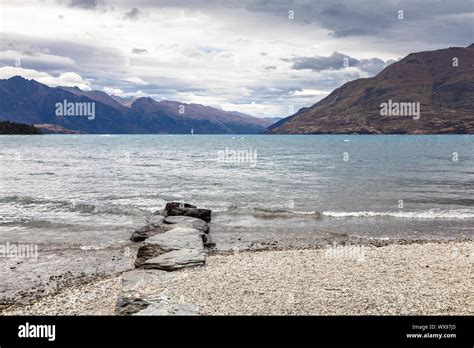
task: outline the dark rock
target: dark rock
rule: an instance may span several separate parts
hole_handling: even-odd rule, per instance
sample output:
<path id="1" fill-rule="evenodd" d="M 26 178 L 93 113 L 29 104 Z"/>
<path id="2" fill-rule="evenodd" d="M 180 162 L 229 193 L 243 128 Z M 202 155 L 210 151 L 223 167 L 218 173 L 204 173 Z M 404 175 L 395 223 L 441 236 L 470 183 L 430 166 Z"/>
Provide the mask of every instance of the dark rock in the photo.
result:
<path id="1" fill-rule="evenodd" d="M 142 241 L 148 238 L 149 236 L 147 232 L 136 231 L 134 232 L 133 232 L 130 238 L 131 241 L 138 242 Z"/>
<path id="2" fill-rule="evenodd" d="M 144 309 L 149 306 L 150 303 L 147 301 L 142 299 L 130 298 L 119 298 L 116 303 L 115 312 L 119 315 L 131 315 L 140 311 Z"/>
<path id="3" fill-rule="evenodd" d="M 164 213 L 165 211 L 165 217 L 166 215 L 166 211 L 167 213 L 168 209 L 175 208 L 183 208 L 181 209 L 188 208 L 197 208 L 197 206 L 188 203 L 180 202 L 168 202 L 165 207 Z"/>
<path id="4" fill-rule="evenodd" d="M 138 242 L 142 241 L 154 235 L 167 232 L 168 231 L 174 227 L 170 226 L 169 226 L 160 222 L 161 223 L 157 223 L 149 224 L 133 232 L 130 238 L 131 241 Z"/>
<path id="5" fill-rule="evenodd" d="M 208 248 L 214 247 L 216 244 L 214 243 L 210 234 L 202 234 L 201 237 L 202 237 L 202 241 L 205 247 Z"/>
<path id="6" fill-rule="evenodd" d="M 140 246 L 137 253 L 137 257 L 135 261 L 135 267 L 140 268 L 144 262 L 148 259 L 150 259 L 160 255 L 166 252 L 165 250 L 161 250 L 158 246 L 147 243 L 141 246 Z"/>
<path id="7" fill-rule="evenodd" d="M 164 211 L 165 216 L 188 216 L 198 218 L 203 220 L 206 222 L 211 222 L 211 210 L 207 209 L 196 208 L 195 206 L 189 204 L 176 202 L 171 202 L 166 204 Z"/>

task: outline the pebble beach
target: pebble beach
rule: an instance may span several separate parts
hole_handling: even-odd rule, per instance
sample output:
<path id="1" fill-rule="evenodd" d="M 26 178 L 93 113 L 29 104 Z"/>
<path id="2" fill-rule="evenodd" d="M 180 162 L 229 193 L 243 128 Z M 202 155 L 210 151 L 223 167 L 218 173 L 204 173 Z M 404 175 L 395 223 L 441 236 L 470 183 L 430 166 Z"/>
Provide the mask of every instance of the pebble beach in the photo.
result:
<path id="1" fill-rule="evenodd" d="M 247 251 L 228 253 L 210 253 L 204 266 L 183 269 L 173 272 L 165 287 L 159 287 L 155 295 L 164 296 L 177 304 L 197 304 L 200 315 L 474 315 L 473 268 L 474 241 L 457 242 L 438 242 L 402 245 L 394 244 L 381 247 L 370 246 L 341 250 L 324 249 Z M 2 315 L 115 315 L 115 303 L 121 291 L 121 276 L 116 275 L 63 289 L 56 294 L 40 298 L 35 303 L 27 305 L 13 305 L 2 310 Z"/>

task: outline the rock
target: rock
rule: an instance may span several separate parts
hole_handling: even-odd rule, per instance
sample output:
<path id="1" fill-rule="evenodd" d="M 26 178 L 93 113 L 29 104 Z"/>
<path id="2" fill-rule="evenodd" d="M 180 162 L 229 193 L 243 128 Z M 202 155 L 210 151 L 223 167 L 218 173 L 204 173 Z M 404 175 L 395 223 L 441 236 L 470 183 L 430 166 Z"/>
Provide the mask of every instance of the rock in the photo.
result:
<path id="1" fill-rule="evenodd" d="M 137 255 L 135 262 L 135 267 L 140 268 L 145 261 L 152 258 L 156 257 L 166 252 L 165 250 L 161 250 L 157 245 L 153 245 L 148 243 L 143 244 L 145 245 L 140 246 L 138 250 Z"/>
<path id="2" fill-rule="evenodd" d="M 188 203 L 180 202 L 168 202 L 165 207 L 164 212 L 165 217 L 167 215 L 166 212 L 171 208 L 197 208 L 197 206 Z"/>
<path id="3" fill-rule="evenodd" d="M 149 259 L 144 262 L 142 266 L 146 269 L 159 269 L 168 271 L 172 271 L 184 268 L 191 267 L 200 266 L 205 264 L 206 256 L 204 249 L 201 250 L 197 249 L 181 249 L 167 252 L 156 257 Z"/>
<path id="4" fill-rule="evenodd" d="M 173 227 L 168 225 L 161 222 L 157 223 L 149 224 L 139 229 L 132 233 L 130 240 L 137 242 L 143 241 L 151 236 L 166 232 L 173 228 Z"/>
<path id="5" fill-rule="evenodd" d="M 130 315 L 134 313 L 136 313 L 144 309 L 150 305 L 150 302 L 147 301 L 143 299 L 131 298 L 123 297 L 125 298 L 119 298 L 116 303 L 115 312 L 119 315 Z"/>
<path id="6" fill-rule="evenodd" d="M 201 236 L 204 247 L 209 248 L 213 247 L 217 244 L 214 243 L 210 234 L 202 234 Z"/>
<path id="7" fill-rule="evenodd" d="M 195 206 L 185 203 L 171 202 L 166 204 L 164 211 L 165 216 L 188 216 L 198 218 L 203 220 L 206 222 L 211 222 L 211 210 L 207 209 L 196 208 Z"/>
<path id="8" fill-rule="evenodd" d="M 166 216 L 167 214 L 167 207 L 171 207 L 171 206 L 179 208 L 198 208 L 194 205 L 188 204 L 189 203 L 179 202 L 168 202 L 163 210 L 159 210 L 154 213 L 154 215 L 162 215 Z"/>
<path id="9" fill-rule="evenodd" d="M 166 232 L 149 238 L 138 250 L 137 257 L 135 264 L 136 267 L 141 267 L 146 260 L 156 257 L 167 252 L 182 249 L 194 249 L 198 251 L 203 251 L 204 247 L 201 235 L 204 234 L 203 233 L 193 228 L 185 227 L 177 227 Z"/>
<path id="10" fill-rule="evenodd" d="M 179 226 L 180 227 L 191 227 L 196 229 L 204 233 L 209 233 L 209 226 L 206 222 L 201 219 L 193 217 L 187 216 L 167 216 L 163 221 L 164 224 L 174 225 L 174 224 Z"/>
<path id="11" fill-rule="evenodd" d="M 148 270 L 137 269 L 129 271 L 122 274 L 122 292 L 124 296 L 139 298 L 145 296 L 155 295 L 165 289 L 166 286 L 176 277 L 174 273 L 160 270 Z"/>
<path id="12" fill-rule="evenodd" d="M 144 240 L 148 238 L 149 236 L 147 232 L 146 232 L 137 231 L 133 232 L 130 238 L 131 241 L 135 242 L 139 242 Z"/>
<path id="13" fill-rule="evenodd" d="M 165 302 L 155 303 L 151 304 L 146 308 L 132 315 L 141 316 L 168 316 L 172 315 L 187 316 L 192 316 L 199 315 L 199 306 L 192 304 L 171 304 Z"/>
<path id="14" fill-rule="evenodd" d="M 190 249 L 203 250 L 203 244 L 201 236 L 203 233 L 193 228 L 185 227 L 178 227 L 162 234 L 151 237 L 147 240 L 146 244 L 151 246 L 155 246 L 157 250 L 170 251 L 182 249 Z"/>

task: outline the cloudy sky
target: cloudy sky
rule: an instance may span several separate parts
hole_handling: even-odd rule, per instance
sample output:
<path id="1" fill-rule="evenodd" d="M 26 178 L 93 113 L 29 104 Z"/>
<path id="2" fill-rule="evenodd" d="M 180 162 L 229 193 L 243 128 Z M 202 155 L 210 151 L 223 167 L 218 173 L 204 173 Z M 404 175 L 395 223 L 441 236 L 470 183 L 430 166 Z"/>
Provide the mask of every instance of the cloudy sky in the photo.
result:
<path id="1" fill-rule="evenodd" d="M 179 1 L 45 0 L 0 0 L 0 79 L 20 75 L 53 86 L 77 86 L 85 90 L 95 89 L 122 96 L 149 96 L 159 100 L 165 99 L 204 104 L 264 117 L 289 115 L 301 107 L 313 104 L 344 83 L 357 78 L 373 76 L 387 65 L 412 52 L 457 46 L 466 46 L 474 41 L 474 2 L 470 0 L 387 0 L 294 0 Z"/>

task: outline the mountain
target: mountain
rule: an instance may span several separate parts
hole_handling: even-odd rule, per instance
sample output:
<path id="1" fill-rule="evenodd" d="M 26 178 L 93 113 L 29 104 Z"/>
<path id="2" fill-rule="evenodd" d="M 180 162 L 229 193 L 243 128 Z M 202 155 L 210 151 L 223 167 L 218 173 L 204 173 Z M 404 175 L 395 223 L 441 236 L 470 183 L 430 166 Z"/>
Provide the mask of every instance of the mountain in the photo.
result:
<path id="1" fill-rule="evenodd" d="M 266 132 L 273 134 L 307 134 L 332 133 L 393 134 L 397 133 L 406 134 L 474 133 L 474 43 L 466 48 L 458 47 L 414 53 L 387 67 L 374 77 L 359 79 L 349 82 L 338 88 L 325 98 L 310 107 L 301 109 L 295 114 L 284 119 L 269 127 Z M 419 114 L 416 113 L 419 104 Z"/>
<path id="2" fill-rule="evenodd" d="M 131 96 L 127 97 L 122 97 L 114 95 L 110 95 L 111 99 L 112 98 L 122 105 L 128 107 L 130 107 L 137 98 Z"/>
<path id="3" fill-rule="evenodd" d="M 0 81 L 0 121 L 5 120 L 30 124 L 40 124 L 49 132 L 61 131 L 99 134 L 106 133 L 126 134 L 135 133 L 141 134 L 162 133 L 189 134 L 192 129 L 195 134 L 225 134 L 260 133 L 272 123 L 270 121 L 234 112 L 228 112 L 214 108 L 197 104 L 188 104 L 172 101 L 159 101 L 149 98 L 143 98 L 123 100 L 111 97 L 106 93 L 99 91 L 83 91 L 76 87 L 50 87 L 33 80 L 28 80 L 18 76 Z M 94 113 L 87 117 L 75 116 L 56 116 L 56 103 L 88 103 Z"/>
<path id="4" fill-rule="evenodd" d="M 187 104 L 174 101 L 157 101 L 148 97 L 143 97 L 135 100 L 130 109 L 134 115 L 138 115 L 138 124 L 146 126 L 155 133 L 161 133 L 161 129 L 165 129 L 170 133 L 188 133 L 193 129 L 194 133 L 215 134 L 221 133 L 225 134 L 242 133 L 261 133 L 270 123 L 262 119 L 235 112 L 228 112 L 207 106 L 196 104 Z"/>
<path id="5" fill-rule="evenodd" d="M 0 120 L 6 120 L 30 124 L 44 124 L 57 125 L 66 129 L 80 131 L 86 133 L 122 133 L 145 132 L 141 128 L 129 123 L 129 115 L 125 112 L 126 108 L 120 106 L 121 109 L 117 109 L 101 102 L 96 101 L 85 95 L 83 95 L 79 89 L 72 91 L 68 88 L 58 87 L 53 88 L 40 83 L 34 80 L 27 80 L 19 76 L 15 76 L 9 79 L 0 80 Z M 56 108 L 55 105 L 65 100 L 74 103 L 95 102 L 95 108 L 96 116 L 94 120 L 90 120 L 86 117 L 66 117 L 68 116 L 57 117 L 55 113 Z"/>
<path id="6" fill-rule="evenodd" d="M 264 117 L 263 119 L 267 121 L 272 125 L 277 122 L 278 122 L 284 118 L 285 117 Z"/>

